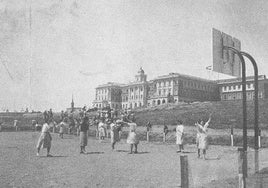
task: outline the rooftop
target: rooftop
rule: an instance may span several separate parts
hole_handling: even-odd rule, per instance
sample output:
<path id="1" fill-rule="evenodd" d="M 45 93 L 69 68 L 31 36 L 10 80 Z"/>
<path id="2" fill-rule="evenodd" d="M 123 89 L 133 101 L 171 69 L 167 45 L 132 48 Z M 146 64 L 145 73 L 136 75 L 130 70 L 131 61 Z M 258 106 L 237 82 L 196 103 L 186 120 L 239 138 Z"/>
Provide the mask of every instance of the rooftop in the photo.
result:
<path id="1" fill-rule="evenodd" d="M 124 85 L 124 84 L 112 82 L 108 82 L 108 83 L 100 85 L 97 87 L 96 86 L 96 90 L 98 88 L 111 87 L 120 87 Z"/>
<path id="2" fill-rule="evenodd" d="M 238 82 L 242 82 L 242 78 L 232 78 L 230 79 L 226 79 L 218 80 L 217 83 L 218 84 L 235 83 Z M 246 81 L 254 81 L 254 76 L 248 76 L 247 78 L 246 76 Z M 264 75 L 259 75 L 258 78 L 258 80 L 266 80 L 266 76 Z"/>

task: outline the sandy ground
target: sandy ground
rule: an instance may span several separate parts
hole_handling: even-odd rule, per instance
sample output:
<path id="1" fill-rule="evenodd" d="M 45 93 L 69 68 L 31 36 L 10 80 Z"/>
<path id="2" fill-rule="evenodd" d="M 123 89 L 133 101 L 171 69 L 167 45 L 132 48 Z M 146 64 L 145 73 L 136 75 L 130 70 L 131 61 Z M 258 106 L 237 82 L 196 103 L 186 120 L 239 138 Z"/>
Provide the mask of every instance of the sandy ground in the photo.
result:
<path id="1" fill-rule="evenodd" d="M 0 187 L 89 187 L 153 187 L 180 187 L 180 155 L 188 155 L 190 180 L 191 187 L 235 187 L 232 183 L 227 184 L 225 180 L 236 177 L 237 175 L 237 148 L 233 148 L 225 146 L 211 146 L 208 152 L 208 160 L 197 159 L 196 149 L 194 145 L 186 145 L 185 147 L 187 152 L 183 154 L 176 153 L 176 145 L 171 144 L 139 142 L 138 154 L 128 154 L 129 147 L 124 140 L 117 144 L 115 151 L 111 150 L 110 140 L 108 139 L 101 143 L 94 138 L 89 138 L 89 142 L 87 148 L 87 154 L 79 154 L 79 138 L 73 135 L 64 135 L 64 139 L 60 139 L 56 133 L 52 135 L 53 139 L 51 153 L 54 157 L 50 158 L 46 157 L 46 151 L 42 150 L 40 158 L 36 156 L 36 143 L 40 134 L 36 132 L 0 132 Z M 261 167 L 268 166 L 267 149 L 261 151 L 260 157 L 262 161 Z M 222 180 L 224 184 L 210 184 Z M 253 159 L 249 157 L 251 163 Z"/>

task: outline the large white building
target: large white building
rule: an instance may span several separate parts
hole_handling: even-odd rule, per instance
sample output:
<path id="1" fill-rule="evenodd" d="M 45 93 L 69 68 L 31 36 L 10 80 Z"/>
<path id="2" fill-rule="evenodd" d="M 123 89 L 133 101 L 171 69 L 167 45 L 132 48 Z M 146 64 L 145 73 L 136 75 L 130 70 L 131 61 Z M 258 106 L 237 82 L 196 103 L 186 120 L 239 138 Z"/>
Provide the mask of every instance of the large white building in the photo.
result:
<path id="1" fill-rule="evenodd" d="M 135 81 L 125 84 L 114 83 L 110 82 L 106 84 L 98 86 L 96 89 L 96 95 L 93 104 L 94 107 L 101 108 L 108 106 L 114 109 L 131 109 L 140 107 L 144 107 L 161 105 L 169 103 L 203 101 L 230 100 L 238 100 L 242 99 L 242 93 L 241 78 L 224 79 L 222 80 L 214 81 L 177 73 L 171 73 L 167 75 L 160 76 L 147 82 L 147 76 L 142 68 L 140 69 L 135 77 Z M 259 98 L 268 98 L 268 81 L 265 75 L 259 75 Z M 254 100 L 254 77 L 250 75 L 247 79 L 247 100 Z"/>

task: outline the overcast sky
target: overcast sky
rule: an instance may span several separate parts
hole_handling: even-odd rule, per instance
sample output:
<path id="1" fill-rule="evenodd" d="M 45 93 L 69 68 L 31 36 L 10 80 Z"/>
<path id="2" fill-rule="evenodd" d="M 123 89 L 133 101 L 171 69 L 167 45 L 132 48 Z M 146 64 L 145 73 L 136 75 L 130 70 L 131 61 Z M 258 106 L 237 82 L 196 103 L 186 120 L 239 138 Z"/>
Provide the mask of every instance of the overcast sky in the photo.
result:
<path id="1" fill-rule="evenodd" d="M 205 67 L 212 65 L 212 28 L 216 28 L 241 40 L 242 50 L 250 53 L 256 60 L 259 66 L 260 74 L 268 74 L 268 25 L 267 21 L 268 13 L 268 1 L 264 0 L 205 0 L 94 0 L 1 0 L 0 5 L 0 74 L 1 78 L 0 103 L 1 109 L 7 108 L 11 110 L 29 107 L 36 110 L 42 110 L 52 108 L 56 111 L 70 107 L 71 97 L 73 93 L 76 106 L 91 105 L 94 98 L 96 86 L 111 81 L 125 83 L 132 81 L 140 66 L 142 66 L 149 79 L 172 72 L 177 72 L 207 78 L 212 75 L 206 71 Z M 248 75 L 252 74 L 252 70 L 248 70 Z"/>

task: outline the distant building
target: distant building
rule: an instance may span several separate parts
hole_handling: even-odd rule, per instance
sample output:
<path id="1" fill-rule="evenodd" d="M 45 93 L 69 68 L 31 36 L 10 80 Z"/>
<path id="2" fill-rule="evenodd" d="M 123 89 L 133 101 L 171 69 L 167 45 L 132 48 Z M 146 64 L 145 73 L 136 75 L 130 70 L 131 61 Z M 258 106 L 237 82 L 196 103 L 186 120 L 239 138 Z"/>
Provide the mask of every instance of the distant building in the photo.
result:
<path id="1" fill-rule="evenodd" d="M 135 77 L 135 81 L 124 85 L 121 87 L 122 91 L 122 106 L 120 106 L 124 109 L 126 109 L 130 108 L 130 109 L 134 108 L 147 106 L 148 88 L 147 76 L 142 68 L 141 67 L 137 74 Z"/>
<path id="2" fill-rule="evenodd" d="M 121 84 L 109 82 L 108 84 L 101 85 L 96 88 L 96 94 L 95 99 L 93 102 L 93 107 L 102 108 L 109 106 L 113 109 L 131 109 L 141 107 L 150 107 L 170 103 L 202 101 L 233 100 L 238 100 L 242 99 L 242 93 L 241 78 L 226 79 L 215 81 L 177 73 L 171 73 L 167 75 L 160 76 L 147 82 L 147 76 L 141 67 L 137 74 L 135 77 L 135 81 L 125 84 Z M 264 75 L 259 75 L 259 98 L 268 98 L 268 81 Z M 254 77 L 250 75 L 247 79 L 247 100 L 254 100 Z"/>
<path id="3" fill-rule="evenodd" d="M 109 106 L 113 109 L 120 109 L 121 107 L 121 100 L 122 102 L 121 95 L 122 91 L 121 88 L 121 84 L 110 82 L 109 82 L 106 84 L 101 85 L 96 88 L 95 100 L 93 102 L 93 107 L 102 108 Z"/>
<path id="4" fill-rule="evenodd" d="M 219 90 L 220 99 L 223 101 L 230 100 L 241 100 L 242 98 L 242 79 L 240 78 L 233 78 L 235 79 L 231 79 L 219 80 L 217 83 Z M 267 99 L 268 97 L 268 80 L 267 80 L 265 75 L 259 75 L 258 79 L 259 83 L 258 97 L 260 98 Z M 255 96 L 254 95 L 255 88 L 254 87 L 254 76 L 250 76 L 246 78 L 246 86 L 247 96 L 247 100 L 253 100 Z"/>
<path id="5" fill-rule="evenodd" d="M 78 112 L 82 110 L 82 108 L 80 107 L 75 107 L 74 104 L 73 96 L 72 95 L 71 107 L 66 109 L 67 113 Z"/>
<path id="6" fill-rule="evenodd" d="M 213 101 L 218 100 L 217 86 L 216 82 L 196 77 L 181 74 L 177 73 L 171 73 L 168 75 L 160 76 L 150 82 L 150 90 L 148 98 L 148 106 L 154 106 L 168 103 L 181 102 L 205 101 Z"/>

